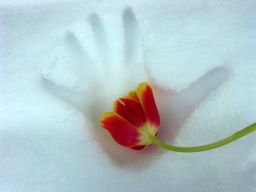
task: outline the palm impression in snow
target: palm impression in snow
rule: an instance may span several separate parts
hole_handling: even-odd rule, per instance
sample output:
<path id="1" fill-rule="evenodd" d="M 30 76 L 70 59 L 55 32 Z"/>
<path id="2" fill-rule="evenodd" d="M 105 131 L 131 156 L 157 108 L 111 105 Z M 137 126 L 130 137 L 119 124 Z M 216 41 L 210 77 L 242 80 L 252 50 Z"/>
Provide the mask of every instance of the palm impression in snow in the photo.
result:
<path id="1" fill-rule="evenodd" d="M 179 92 L 173 91 L 157 82 L 157 78 L 150 73 L 150 67 L 146 64 L 139 37 L 138 22 L 131 8 L 126 8 L 123 12 L 123 43 L 122 54 L 111 52 L 111 45 L 105 28 L 101 18 L 96 14 L 90 15 L 88 19 L 95 42 L 95 47 L 98 56 L 95 60 L 91 58 L 88 52 L 89 47 L 85 48 L 86 42 L 80 41 L 76 34 L 70 31 L 66 32 L 65 39 L 68 53 L 67 57 L 71 59 L 72 65 L 79 80 L 78 86 L 71 86 L 58 78 L 54 72 L 55 65 L 51 66 L 49 70 L 44 76 L 44 82 L 46 87 L 56 95 L 72 105 L 83 113 L 86 119 L 87 127 L 90 127 L 93 135 L 100 144 L 107 155 L 117 162 L 122 163 L 141 162 L 137 160 L 143 159 L 148 161 L 150 155 L 163 154 L 163 152 L 154 147 L 146 147 L 153 143 L 162 148 L 173 151 L 182 152 L 195 152 L 207 150 L 222 146 L 250 133 L 256 130 L 256 125 L 254 124 L 242 130 L 227 138 L 208 145 L 193 147 L 178 147 L 166 144 L 159 140 L 172 141 L 184 123 L 190 115 L 204 99 L 224 81 L 227 76 L 227 72 L 225 68 L 219 67 L 213 69 L 193 83 L 186 89 Z M 115 102 L 113 112 L 101 114 L 105 111 L 110 111 L 113 101 L 121 95 L 127 95 L 127 90 L 133 89 L 139 84 L 138 89 L 129 93 L 127 97 L 120 98 Z M 111 135 L 117 143 L 123 146 L 134 149 L 144 149 L 142 153 L 120 147 L 113 142 Z M 108 131 L 105 131 L 99 126 L 99 117 L 101 116 L 100 125 Z M 148 83 L 138 83 L 147 81 Z"/>

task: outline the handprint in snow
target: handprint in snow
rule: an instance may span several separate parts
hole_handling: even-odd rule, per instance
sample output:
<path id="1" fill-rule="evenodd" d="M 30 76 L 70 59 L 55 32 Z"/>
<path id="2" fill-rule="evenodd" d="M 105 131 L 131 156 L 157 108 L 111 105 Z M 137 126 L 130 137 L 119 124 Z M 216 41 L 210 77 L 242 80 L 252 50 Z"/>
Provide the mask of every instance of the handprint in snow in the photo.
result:
<path id="1" fill-rule="evenodd" d="M 139 36 L 138 22 L 131 8 L 126 8 L 123 12 L 123 42 L 119 43 L 124 45 L 122 51 L 115 53 L 111 52 L 111 44 L 108 39 L 104 25 L 100 17 L 95 13 L 89 16 L 88 19 L 93 35 L 98 55 L 98 57 L 94 62 L 86 50 L 90 47 L 84 48 L 87 42 L 81 42 L 73 32 L 67 32 L 65 36 L 65 41 L 67 45 L 69 55 L 67 55 L 72 63 L 75 73 L 79 79 L 79 86 L 70 86 L 66 84 L 64 80 L 61 80 L 56 77 L 53 68 L 56 66 L 51 66 L 47 74 L 44 75 L 44 83 L 46 87 L 56 95 L 72 105 L 83 113 L 86 119 L 86 127 L 90 128 L 91 132 L 102 148 L 111 159 L 119 165 L 132 165 L 136 164 L 143 167 L 152 161 L 154 155 L 165 153 L 161 150 L 151 146 L 142 152 L 134 151 L 116 145 L 109 134 L 99 126 L 98 119 L 103 112 L 111 110 L 113 101 L 117 98 L 125 95 L 127 91 L 135 88 L 140 82 L 147 81 L 153 88 L 157 105 L 161 116 L 161 126 L 159 130 L 159 138 L 171 143 L 184 123 L 196 107 L 208 96 L 209 92 L 215 89 L 223 82 L 227 75 L 225 68 L 219 67 L 213 69 L 193 83 L 186 89 L 179 92 L 172 91 L 168 88 L 161 86 L 157 81 L 157 77 L 153 77 L 150 72 L 150 68 L 145 62 Z"/>

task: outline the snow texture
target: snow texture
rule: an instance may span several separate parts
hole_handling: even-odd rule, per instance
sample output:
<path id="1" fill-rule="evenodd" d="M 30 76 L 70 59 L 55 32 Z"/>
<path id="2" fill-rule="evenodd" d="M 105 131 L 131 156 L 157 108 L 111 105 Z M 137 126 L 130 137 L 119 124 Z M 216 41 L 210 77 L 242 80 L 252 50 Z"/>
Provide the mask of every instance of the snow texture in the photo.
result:
<path id="1" fill-rule="evenodd" d="M 69 192 L 73 191 L 114 192 L 168 191 L 193 192 L 227 192 L 256 192 L 256 151 L 255 134 L 250 135 L 224 147 L 202 153 L 184 154 L 165 151 L 153 146 L 141 151 L 135 151 L 118 146 L 98 124 L 98 118 L 104 111 L 111 111 L 114 100 L 125 95 L 140 82 L 147 81 L 152 85 L 161 117 L 160 138 L 167 142 L 180 146 L 192 146 L 210 143 L 230 135 L 256 121 L 256 1 L 173 0 L 102 1 L 96 0 L 79 1 L 55 0 L 40 1 L 22 0 L 0 1 L 0 192 Z"/>

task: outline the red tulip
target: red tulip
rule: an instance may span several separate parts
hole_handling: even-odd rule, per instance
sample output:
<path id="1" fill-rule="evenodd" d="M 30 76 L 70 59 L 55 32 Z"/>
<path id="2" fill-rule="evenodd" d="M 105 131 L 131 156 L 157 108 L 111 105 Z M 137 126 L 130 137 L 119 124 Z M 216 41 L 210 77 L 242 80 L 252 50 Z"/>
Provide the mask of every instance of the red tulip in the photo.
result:
<path id="1" fill-rule="evenodd" d="M 106 129 L 117 143 L 123 146 L 138 150 L 142 149 L 152 143 L 150 136 L 156 136 L 158 129 L 160 125 L 160 119 L 159 115 L 151 87 L 146 83 L 140 83 L 136 91 L 132 91 L 125 97 L 119 99 L 114 103 L 113 112 L 107 112 L 102 115 L 100 119 L 101 126 Z"/>
<path id="2" fill-rule="evenodd" d="M 220 147 L 230 143 L 251 133 L 256 131 L 256 123 L 253 124 L 247 127 L 224 139 L 222 139 L 213 143 L 205 145 L 192 147 L 179 147 L 167 144 L 161 141 L 156 137 L 158 129 L 160 125 L 160 119 L 159 115 L 151 87 L 146 83 L 140 83 L 136 91 L 131 91 L 126 97 L 118 99 L 114 104 L 113 112 L 107 112 L 102 115 L 100 119 L 101 126 L 108 131 L 116 142 L 121 145 L 132 149 L 139 150 L 144 148 L 149 145 L 153 143 L 160 147 L 170 151 L 183 152 L 196 152 L 205 151 Z"/>

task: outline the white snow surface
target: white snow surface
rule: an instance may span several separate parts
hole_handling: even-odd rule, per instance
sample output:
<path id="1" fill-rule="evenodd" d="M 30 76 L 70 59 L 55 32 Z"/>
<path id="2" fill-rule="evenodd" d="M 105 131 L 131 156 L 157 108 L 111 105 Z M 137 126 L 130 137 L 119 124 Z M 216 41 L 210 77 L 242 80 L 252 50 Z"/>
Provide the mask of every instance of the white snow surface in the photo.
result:
<path id="1" fill-rule="evenodd" d="M 256 121 L 256 1 L 172 0 L 141 0 L 133 1 L 99 0 L 69 1 L 53 0 L 41 1 L 19 0 L 0 1 L 0 192 L 85 192 L 140 192 L 144 191 L 193 192 L 227 192 L 256 192 L 256 135 L 252 134 L 222 148 L 200 153 L 185 154 L 165 151 L 153 146 L 141 151 L 135 151 L 117 145 L 112 139 L 98 124 L 98 118 L 104 111 L 111 111 L 114 100 L 125 95 L 140 82 L 148 81 L 152 86 L 161 116 L 160 138 L 169 143 L 181 146 L 192 146 L 206 144 L 228 136 Z"/>

